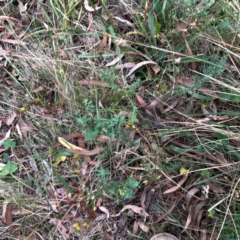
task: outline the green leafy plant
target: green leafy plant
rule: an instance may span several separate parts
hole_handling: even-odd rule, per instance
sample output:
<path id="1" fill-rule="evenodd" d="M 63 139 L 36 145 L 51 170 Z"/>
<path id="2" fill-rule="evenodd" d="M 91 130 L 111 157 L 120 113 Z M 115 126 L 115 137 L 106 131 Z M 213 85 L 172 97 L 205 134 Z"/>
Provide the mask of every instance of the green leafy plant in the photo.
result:
<path id="1" fill-rule="evenodd" d="M 7 138 L 4 142 L 3 144 L 6 150 L 11 149 L 12 149 L 16 146 L 16 142 L 13 141 L 9 138 Z"/>
<path id="2" fill-rule="evenodd" d="M 229 101 L 233 103 L 239 103 L 240 101 L 240 93 L 231 89 L 227 89 L 227 90 L 224 91 L 226 92 L 222 92 L 220 96 L 220 99 L 223 101 Z"/>
<path id="3" fill-rule="evenodd" d="M 115 77 L 115 72 L 114 68 L 111 68 L 107 69 L 102 69 L 100 72 L 100 76 L 101 80 L 103 80 L 105 82 L 109 83 L 109 87 L 110 86 L 112 90 L 117 90 L 118 88 L 114 82 L 116 75 Z"/>
<path id="4" fill-rule="evenodd" d="M 79 117 L 76 117 L 77 123 L 81 126 L 83 127 L 82 132 L 85 136 L 85 141 L 88 141 L 96 138 L 97 136 L 102 135 L 106 135 L 110 137 L 111 138 L 118 138 L 118 139 L 124 136 L 125 136 L 124 132 L 122 128 L 126 125 L 126 119 L 124 116 L 120 116 L 115 114 L 108 114 L 104 113 L 102 117 L 97 109 L 97 111 L 96 115 L 93 114 L 95 108 L 92 102 L 93 101 L 85 100 L 84 103 L 87 113 Z"/>
<path id="5" fill-rule="evenodd" d="M 17 171 L 17 164 L 11 161 L 8 153 L 4 153 L 2 162 L 4 162 L 5 163 L 0 163 L 0 178 L 6 177 L 7 175 L 12 174 Z M 16 142 L 12 141 L 9 136 L 5 141 L 4 139 L 3 145 L 6 150 L 13 149 L 15 148 L 16 144 Z M 8 164 L 3 164 L 6 163 Z"/>
<path id="6" fill-rule="evenodd" d="M 106 177 L 109 176 L 111 173 L 107 170 L 105 169 L 101 166 L 97 172 L 97 176 L 101 179 L 102 185 L 102 190 L 106 191 L 109 195 L 115 198 L 115 202 L 118 204 L 127 199 L 134 197 L 134 193 L 139 186 L 139 182 L 135 179 L 133 177 L 129 177 L 127 180 L 123 180 L 117 181 L 113 180 L 109 181 L 110 180 Z"/>
<path id="7" fill-rule="evenodd" d="M 17 171 L 18 167 L 17 169 L 17 164 L 13 162 L 9 161 L 6 165 L 4 165 L 0 171 L 0 178 L 6 177 L 7 175 L 12 174 Z"/>

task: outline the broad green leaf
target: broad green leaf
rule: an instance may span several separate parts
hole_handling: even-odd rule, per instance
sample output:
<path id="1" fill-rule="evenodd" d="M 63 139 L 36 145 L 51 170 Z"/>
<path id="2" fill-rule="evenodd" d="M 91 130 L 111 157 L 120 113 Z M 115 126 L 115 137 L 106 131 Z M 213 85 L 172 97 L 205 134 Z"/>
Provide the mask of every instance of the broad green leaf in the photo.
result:
<path id="1" fill-rule="evenodd" d="M 9 138 L 7 138 L 4 142 L 3 144 L 6 150 L 11 149 L 9 148 L 14 148 L 16 146 L 16 142 L 13 141 Z"/>
<path id="2" fill-rule="evenodd" d="M 18 168 L 16 163 L 9 161 L 0 171 L 0 178 L 2 178 L 8 175 L 8 174 L 12 174 L 17 171 Z"/>

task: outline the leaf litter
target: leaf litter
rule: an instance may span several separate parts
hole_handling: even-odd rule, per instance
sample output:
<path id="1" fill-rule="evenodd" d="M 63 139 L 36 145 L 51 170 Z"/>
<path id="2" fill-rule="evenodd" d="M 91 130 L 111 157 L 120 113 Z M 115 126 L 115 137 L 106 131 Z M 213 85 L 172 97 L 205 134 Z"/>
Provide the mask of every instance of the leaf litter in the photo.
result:
<path id="1" fill-rule="evenodd" d="M 6 121 L 1 119 L 1 140 L 5 138 L 8 131 L 12 131 L 6 139 L 10 137 L 21 146 L 26 146 L 33 136 L 36 137 L 33 142 L 32 146 L 35 146 L 41 139 L 39 136 L 42 128 L 47 127 L 41 121 L 51 120 L 58 122 L 57 129 L 61 122 L 67 130 L 65 133 L 60 133 L 55 130 L 48 134 L 48 143 L 54 144 L 56 140 L 59 140 L 59 145 L 52 147 L 47 159 L 51 165 L 49 174 L 43 175 L 44 181 L 40 181 L 38 188 L 38 194 L 43 187 L 43 193 L 55 212 L 59 211 L 64 218 L 59 220 L 56 216 L 52 216 L 46 221 L 56 226 L 63 237 L 68 238 L 68 232 L 70 228 L 66 221 L 76 221 L 82 228 L 87 227 L 96 220 L 99 221 L 107 221 L 108 228 L 99 230 L 103 232 L 106 239 L 115 239 L 114 231 L 121 228 L 122 232 L 118 233 L 124 240 L 128 231 L 136 235 L 144 231 L 149 238 L 153 232 L 159 232 L 158 228 L 151 224 L 156 221 L 164 223 L 163 226 L 169 222 L 173 225 L 175 224 L 171 222 L 174 218 L 178 218 L 177 210 L 181 205 L 181 215 L 183 219 L 181 223 L 183 231 L 197 239 L 208 238 L 209 234 L 206 217 L 205 210 L 208 203 L 204 198 L 202 187 L 209 186 L 208 191 L 208 196 L 214 193 L 219 194 L 226 194 L 226 189 L 221 188 L 219 183 L 209 177 L 208 181 L 204 179 L 206 185 L 196 184 L 194 177 L 195 163 L 207 161 L 214 170 L 230 176 L 232 175 L 227 173 L 234 170 L 230 166 L 237 166 L 229 160 L 228 156 L 221 156 L 218 149 L 197 149 L 191 137 L 194 131 L 198 139 L 203 140 L 206 136 L 204 131 L 204 127 L 209 127 L 207 133 L 210 134 L 213 130 L 210 124 L 224 124 L 230 121 L 235 121 L 231 117 L 221 114 L 222 109 L 219 103 L 220 99 L 218 90 L 203 86 L 194 91 L 213 97 L 213 102 L 206 100 L 209 106 L 205 108 L 198 107 L 197 101 L 189 96 L 185 98 L 173 98 L 166 94 L 155 96 L 151 91 L 152 82 L 144 78 L 143 85 L 145 89 L 144 94 L 139 94 L 135 93 L 136 107 L 140 113 L 143 110 L 143 119 L 147 121 L 152 117 L 160 116 L 166 119 L 177 121 L 181 118 L 181 122 L 187 121 L 183 124 L 175 124 L 172 132 L 162 137 L 165 131 L 169 131 L 169 127 L 152 129 L 144 127 L 145 125 L 138 121 L 138 131 L 132 132 L 127 139 L 141 142 L 137 148 L 131 148 L 126 144 L 122 144 L 118 138 L 110 138 L 107 134 L 98 136 L 91 141 L 86 143 L 82 133 L 70 134 L 68 132 L 82 131 L 76 128 L 72 131 L 71 126 L 68 121 L 68 115 L 61 118 L 58 110 L 41 108 L 40 119 L 36 120 L 33 118 L 38 115 L 29 108 L 27 113 L 19 114 L 17 110 L 10 110 L 14 114 L 9 114 Z M 80 177 L 83 181 L 92 181 L 94 170 L 99 170 L 100 162 L 107 170 L 110 166 L 99 156 L 101 154 L 106 157 L 109 152 L 109 148 L 111 148 L 111 165 L 117 169 L 116 177 L 137 176 L 142 174 L 142 170 L 149 178 L 146 186 L 142 179 L 139 179 L 141 187 L 134 192 L 134 197 L 122 203 L 120 208 L 114 204 L 115 198 L 106 193 L 101 196 L 101 202 L 96 199 L 91 199 L 89 193 L 83 193 L 79 181 Z M 131 54 L 123 51 L 124 57 L 128 54 L 135 57 L 127 59 L 128 62 L 120 65 L 120 58 L 118 57 L 109 62 L 107 66 L 112 66 L 116 65 L 114 69 L 130 69 L 126 76 L 133 75 L 123 84 L 131 84 L 134 80 L 134 72 L 144 66 L 148 65 L 148 70 L 146 76 L 155 81 L 155 77 L 165 81 L 165 76 L 164 71 L 166 71 L 168 77 L 171 76 L 171 70 L 165 68 L 161 61 L 161 67 L 155 61 L 144 61 L 140 60 L 146 53 L 139 45 L 139 50 Z M 97 41 L 95 37 L 86 37 L 84 42 L 87 46 L 85 50 L 92 46 L 96 46 L 97 53 L 105 53 L 105 51 L 111 51 L 117 46 L 121 49 L 131 45 L 131 52 L 134 47 L 134 41 L 129 41 L 129 39 L 123 35 L 119 39 L 119 33 L 114 45 L 111 41 L 112 36 L 104 33 L 101 42 Z M 28 159 L 24 159 L 19 160 L 19 168 L 17 171 L 17 177 L 28 176 L 29 173 L 38 179 L 38 174 L 41 174 L 41 162 L 36 153 L 36 147 L 30 147 L 30 155 L 24 155 L 36 163 L 29 166 Z M 44 98 L 45 91 L 53 88 L 59 102 L 69 99 L 69 88 L 59 94 L 61 87 L 59 82 L 52 86 L 41 82 L 34 83 L 34 78 L 29 78 L 33 80 L 29 93 L 40 96 Z M 90 1 L 83 1 L 83 8 L 88 12 L 85 19 L 87 24 L 81 27 L 86 28 L 86 32 L 94 32 L 99 27 L 95 21 L 95 17 L 104 10 L 101 3 L 90 5 Z M 109 83 L 103 81 L 99 81 L 95 74 L 98 70 L 91 76 L 95 77 L 84 76 L 82 69 L 75 75 L 79 77 L 75 83 L 80 89 L 84 85 L 108 88 L 105 93 L 112 95 L 117 94 L 122 91 L 112 93 L 109 88 Z M 10 32 L 6 32 L 2 39 L 5 45 L 11 44 L 13 48 L 19 47 L 23 44 L 28 44 L 27 38 L 23 38 L 25 32 L 21 28 L 19 20 L 9 17 L 1 16 L 1 19 L 14 22 L 21 30 L 19 34 L 15 34 L 16 39 L 12 36 Z M 195 53 L 188 36 L 188 30 L 193 27 L 198 23 L 192 22 L 188 19 L 184 21 L 178 21 L 176 25 L 175 34 L 178 30 L 182 35 L 183 44 L 186 48 L 186 54 L 193 57 Z M 187 88 L 192 89 L 193 85 L 193 78 L 184 75 L 178 76 L 176 70 L 176 76 L 171 82 L 167 80 L 167 87 L 178 90 L 178 83 Z M 104 17 L 105 21 L 110 21 L 111 17 L 125 25 L 132 27 L 134 26 L 127 15 L 119 16 L 111 13 Z M 30 19 L 24 19 L 28 11 L 31 11 L 32 4 L 23 5 L 23 2 L 19 1 L 18 9 L 22 17 L 21 21 L 28 25 Z M 202 116 L 198 118 L 191 117 L 186 118 L 185 112 L 178 109 L 186 106 L 191 100 L 196 105 L 196 109 L 192 108 L 194 114 Z M 194 171 L 189 170 L 188 174 L 179 176 L 173 163 L 178 162 L 177 171 L 183 164 L 188 169 L 188 160 L 192 164 Z M 3 152 L 7 152 L 11 161 L 18 161 L 15 157 L 10 146 L 8 150 L 4 149 L 0 150 L 1 159 L 3 156 Z M 45 31 L 50 31 L 52 25 L 51 20 L 42 16 L 41 23 L 46 27 Z M 61 52 L 60 48 L 56 51 L 61 53 L 61 60 L 71 56 L 69 49 L 65 48 Z M 86 68 L 94 66 L 98 60 L 94 56 L 93 61 L 89 59 L 83 64 Z M 60 149 L 72 154 L 66 156 L 62 154 L 54 159 L 55 153 Z M 9 208 L 7 212 L 8 218 L 8 226 L 11 221 L 14 211 Z M 177 66 L 182 67 L 183 55 L 179 58 L 174 58 L 178 64 Z M 64 4 L 65 9 L 61 12 L 68 17 L 72 10 L 68 10 Z M 56 169 L 62 173 L 66 171 L 63 177 L 53 174 Z M 129 32 L 127 36 L 134 35 L 135 40 L 140 34 L 136 32 Z M 148 147 L 148 143 L 156 143 L 157 148 L 152 149 Z M 191 63 L 193 72 L 199 67 L 195 62 Z M 108 105 L 101 93 L 100 97 L 104 107 Z M 50 40 L 54 42 L 54 46 L 58 48 L 57 39 L 55 36 Z M 125 116 L 128 119 L 134 119 L 133 114 L 128 110 L 129 114 Z M 38 13 L 42 11 L 42 6 L 38 2 L 37 7 Z M 156 21 L 153 25 L 158 26 L 157 15 L 152 18 Z M 235 145 L 239 145 L 236 139 L 229 139 Z M 62 69 L 54 69 L 60 77 Z M 37 187 L 35 185 L 29 186 L 28 192 Z M 201 1 L 197 7 L 202 9 L 204 1 Z M 2 53 L 11 54 L 10 50 L 5 49 Z M 161 37 L 158 42 L 164 43 L 167 41 Z M 143 17 L 147 19 L 147 5 Z M 55 161 L 54 172 L 52 169 L 52 160 Z M 160 155 L 152 152 L 161 149 Z M 80 3 L 73 6 L 82 9 Z M 65 188 L 55 187 L 61 183 Z M 71 189 L 73 193 L 67 193 L 66 189 Z M 87 200 L 91 203 L 91 208 L 88 208 Z M 157 209 L 157 205 L 161 205 L 161 211 Z M 234 149 L 228 149 L 228 152 L 235 152 Z M 116 228 L 113 227 L 111 232 L 111 225 L 116 224 Z M 63 136 L 68 133 L 67 137 L 61 137 L 57 138 L 57 136 Z M 17 134 L 21 140 L 15 140 Z M 157 162 L 152 157 L 157 155 Z M 53 187 L 46 186 L 46 181 Z M 188 131 L 186 139 L 183 134 Z M 53 118 L 47 117 L 49 112 Z M 9 171 L 7 177 L 14 172 Z M 80 66 L 72 64 L 77 69 Z M 84 111 L 81 105 L 79 110 Z M 166 141 L 161 140 L 167 136 Z M 64 35 L 63 30 L 59 35 Z M 137 160 L 132 160 L 133 155 Z M 184 126 L 180 130 L 177 127 Z M 100 65 L 99 68 L 107 67 Z M 97 185 L 100 190 L 102 186 Z M 117 26 L 113 31 L 117 31 Z M 47 38 L 46 42 L 51 42 Z M 167 53 L 164 58 L 168 58 Z M 161 104 L 165 104 L 163 109 Z M 2 169 L 7 165 L 2 165 Z M 10 86 L 15 87 L 13 83 Z M 44 158 L 40 156 L 41 161 Z M 108 47 L 106 42 L 109 41 Z M 63 36 L 61 40 L 67 36 Z M 74 51 L 74 47 L 70 49 Z M 119 220 L 119 224 L 115 223 Z M 64 208 L 69 210 L 64 211 Z M 202 175 L 207 174 L 203 172 Z M 74 177 L 70 176 L 72 173 Z M 28 211 L 26 208 L 26 215 Z"/>

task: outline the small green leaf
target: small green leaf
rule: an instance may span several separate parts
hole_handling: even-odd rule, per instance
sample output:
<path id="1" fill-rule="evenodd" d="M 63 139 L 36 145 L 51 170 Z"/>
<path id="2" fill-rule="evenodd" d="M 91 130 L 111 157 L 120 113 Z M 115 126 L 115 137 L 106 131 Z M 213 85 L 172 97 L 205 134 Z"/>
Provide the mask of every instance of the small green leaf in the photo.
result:
<path id="1" fill-rule="evenodd" d="M 9 138 L 7 138 L 4 142 L 3 144 L 6 150 L 11 149 L 9 148 L 14 148 L 16 146 L 16 142 L 13 141 Z"/>
<path id="2" fill-rule="evenodd" d="M 215 209 L 211 209 L 208 214 L 209 217 L 213 218 L 213 217 L 215 213 Z"/>
<path id="3" fill-rule="evenodd" d="M 12 174 L 17 171 L 18 167 L 17 169 L 17 164 L 13 162 L 9 161 L 0 171 L 0 178 L 2 178 L 8 175 L 8 174 Z"/>

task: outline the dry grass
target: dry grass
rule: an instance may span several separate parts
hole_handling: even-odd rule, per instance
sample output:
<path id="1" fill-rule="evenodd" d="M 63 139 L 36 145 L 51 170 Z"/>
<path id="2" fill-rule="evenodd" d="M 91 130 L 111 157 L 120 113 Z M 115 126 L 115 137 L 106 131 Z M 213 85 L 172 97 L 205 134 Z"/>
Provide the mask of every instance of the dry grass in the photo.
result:
<path id="1" fill-rule="evenodd" d="M 239 239 L 239 148 L 239 91 L 239 3 L 223 1 L 204 1 L 188 6 L 182 1 L 151 1 L 99 1 L 100 9 L 96 11 L 85 2 L 61 1 L 30 2 L 24 7 L 25 1 L 1 3 L 1 22 L 0 113 L 0 137 L 1 143 L 10 129 L 10 139 L 16 143 L 16 147 L 6 147 L 6 142 L 0 148 L 0 164 L 1 168 L 9 162 L 16 164 L 18 170 L 5 174 L 1 179 L 0 202 L 2 213 L 0 229 L 2 239 L 148 239 L 158 232 L 168 232 L 182 239 Z M 70 143 L 75 145 L 75 155 L 58 142 L 59 137 L 63 137 Z M 145 218 L 143 212 L 137 213 L 139 207 L 150 215 Z M 131 206 L 120 215 L 113 217 L 127 206 Z M 98 154 L 90 154 L 97 149 L 105 149 Z M 133 74 L 128 75 L 132 68 Z"/>

